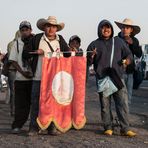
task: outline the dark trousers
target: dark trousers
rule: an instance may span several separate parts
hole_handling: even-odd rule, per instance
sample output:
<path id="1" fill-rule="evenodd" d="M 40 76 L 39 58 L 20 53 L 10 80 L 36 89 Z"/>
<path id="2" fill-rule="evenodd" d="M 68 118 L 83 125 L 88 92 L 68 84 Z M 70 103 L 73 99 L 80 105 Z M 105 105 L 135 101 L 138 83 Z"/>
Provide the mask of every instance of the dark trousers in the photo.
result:
<path id="1" fill-rule="evenodd" d="M 40 90 L 40 83 L 41 81 L 34 80 L 32 84 L 32 88 L 31 103 L 31 109 L 30 118 L 31 116 L 30 123 L 30 127 L 29 125 L 30 130 L 38 130 L 38 125 L 36 121 L 37 117 L 38 117 L 39 107 Z"/>
<path id="2" fill-rule="evenodd" d="M 10 91 L 10 111 L 11 115 L 14 115 L 15 107 L 15 100 L 14 102 L 15 98 L 14 85 L 15 80 L 16 72 L 15 70 L 9 70 L 8 76 L 8 80 Z"/>
<path id="3" fill-rule="evenodd" d="M 116 110 L 117 116 L 119 120 L 121 129 L 121 132 L 127 132 L 129 129 L 129 121 L 128 116 L 129 116 L 128 99 L 127 90 L 123 79 L 122 81 L 124 85 L 124 87 L 120 90 L 116 92 L 112 95 L 115 103 Z M 107 97 L 103 97 L 103 95 L 102 94 L 98 95 L 100 96 L 101 110 L 101 116 L 103 121 L 104 127 L 105 130 L 109 130 L 112 129 L 112 121 L 113 117 L 112 119 L 111 104 L 111 96 Z"/>
<path id="4" fill-rule="evenodd" d="M 32 81 L 15 81 L 15 112 L 14 121 L 12 125 L 12 129 L 17 128 L 22 128 L 22 127 L 27 120 L 29 115 L 30 109 L 31 95 Z"/>

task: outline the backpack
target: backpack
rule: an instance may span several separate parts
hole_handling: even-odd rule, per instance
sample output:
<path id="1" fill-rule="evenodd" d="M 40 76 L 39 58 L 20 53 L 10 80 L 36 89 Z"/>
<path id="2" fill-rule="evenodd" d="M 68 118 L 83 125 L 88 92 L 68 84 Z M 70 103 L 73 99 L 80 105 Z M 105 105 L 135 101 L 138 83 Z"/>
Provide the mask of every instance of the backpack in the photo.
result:
<path id="1" fill-rule="evenodd" d="M 11 64 L 11 62 L 9 60 L 8 52 L 7 52 L 4 57 L 2 61 L 3 63 L 2 71 L 2 75 L 6 76 L 7 77 L 8 77 L 9 69 L 9 68 Z M 18 40 L 16 41 L 17 45 L 17 51 L 19 54 L 18 41 Z"/>
<path id="2" fill-rule="evenodd" d="M 133 74 L 133 89 L 138 89 L 143 80 L 143 76 L 142 72 L 138 69 L 136 69 Z"/>
<path id="3" fill-rule="evenodd" d="M 3 63 L 2 71 L 2 75 L 7 76 L 8 76 L 8 74 L 10 63 L 8 60 L 8 53 L 6 53 L 2 61 Z"/>

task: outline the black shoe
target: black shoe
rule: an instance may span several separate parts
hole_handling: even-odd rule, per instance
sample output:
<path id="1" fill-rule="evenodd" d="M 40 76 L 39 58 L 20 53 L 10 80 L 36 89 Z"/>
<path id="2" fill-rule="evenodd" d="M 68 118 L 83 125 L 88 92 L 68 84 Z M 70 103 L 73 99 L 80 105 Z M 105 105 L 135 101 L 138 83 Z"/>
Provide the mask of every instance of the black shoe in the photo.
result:
<path id="1" fill-rule="evenodd" d="M 12 129 L 11 133 L 14 134 L 20 134 L 21 133 L 21 129 L 19 128 L 16 128 Z"/>
<path id="2" fill-rule="evenodd" d="M 41 135 L 48 135 L 48 130 L 47 129 L 45 130 L 39 130 L 38 134 Z"/>
<path id="3" fill-rule="evenodd" d="M 54 129 L 48 132 L 48 134 L 55 136 L 57 136 L 63 133 L 60 132 L 60 131 L 55 128 Z"/>
<path id="4" fill-rule="evenodd" d="M 48 134 L 55 136 L 57 136 L 61 134 L 62 134 L 55 126 L 52 122 L 51 124 L 48 128 Z"/>

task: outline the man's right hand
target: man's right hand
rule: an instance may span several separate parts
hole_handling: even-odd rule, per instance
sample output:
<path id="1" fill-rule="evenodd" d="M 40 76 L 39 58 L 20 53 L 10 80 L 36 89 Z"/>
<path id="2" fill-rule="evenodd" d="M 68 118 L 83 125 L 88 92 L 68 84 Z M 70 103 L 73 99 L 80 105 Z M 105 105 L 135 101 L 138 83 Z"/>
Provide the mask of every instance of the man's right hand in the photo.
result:
<path id="1" fill-rule="evenodd" d="M 96 49 L 97 51 L 97 49 L 95 48 L 92 53 L 92 57 L 91 55 L 92 58 L 92 60 L 97 53 Z"/>
<path id="2" fill-rule="evenodd" d="M 22 75 L 27 78 L 32 78 L 33 76 L 31 72 L 27 71 L 24 71 L 23 70 Z"/>
<path id="3" fill-rule="evenodd" d="M 29 54 L 34 54 L 43 55 L 44 53 L 45 52 L 41 49 L 37 49 L 39 50 L 29 52 Z"/>

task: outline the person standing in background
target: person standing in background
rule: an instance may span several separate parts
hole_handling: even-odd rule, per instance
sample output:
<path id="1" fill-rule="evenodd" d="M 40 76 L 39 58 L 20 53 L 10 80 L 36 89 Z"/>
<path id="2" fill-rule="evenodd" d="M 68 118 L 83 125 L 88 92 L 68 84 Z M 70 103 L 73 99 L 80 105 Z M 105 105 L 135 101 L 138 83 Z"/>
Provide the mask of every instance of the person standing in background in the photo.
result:
<path id="1" fill-rule="evenodd" d="M 121 32 L 119 32 L 118 36 L 125 41 L 125 42 L 128 46 L 130 50 L 132 53 L 133 57 L 135 56 L 139 58 L 142 56 L 142 50 L 138 40 L 135 36 L 135 35 L 139 33 L 141 29 L 140 28 L 139 26 L 135 25 L 134 24 L 132 20 L 127 18 L 122 21 L 124 22 L 119 22 L 115 21 L 116 25 L 121 29 Z M 133 83 L 133 75 L 135 68 L 135 63 L 134 58 L 130 65 L 125 66 L 125 69 L 124 78 L 128 93 L 128 102 L 130 106 L 132 99 Z"/>
<path id="2" fill-rule="evenodd" d="M 16 69 L 11 63 L 9 67 L 8 78 L 8 82 L 10 91 L 10 95 L 9 99 L 6 100 L 6 103 L 10 103 L 10 110 L 11 116 L 14 116 L 14 107 L 15 109 L 14 102 L 14 94 L 15 96 L 14 89 L 14 84 L 16 73 Z M 15 37 L 12 41 L 8 43 L 7 47 L 8 59 L 10 55 L 10 53 L 14 43 L 17 42 L 17 49 L 18 47 L 18 42 L 17 40 L 20 36 L 20 31 L 18 30 L 15 35 Z M 19 49 L 16 50 L 19 51 Z"/>
<path id="3" fill-rule="evenodd" d="M 15 68 L 17 71 L 16 70 L 15 87 L 15 109 L 14 120 L 12 124 L 12 133 L 15 134 L 19 134 L 21 131 L 21 129 L 26 121 L 27 121 L 30 111 L 31 94 L 32 82 L 32 76 L 27 66 L 25 68 L 22 58 L 22 53 L 24 49 L 24 45 L 25 45 L 27 41 L 31 39 L 33 35 L 32 34 L 32 30 L 30 22 L 26 21 L 24 21 L 20 23 L 19 28 L 21 36 L 21 37 L 14 43 L 10 52 L 9 60 Z M 17 42 L 18 40 L 18 49 L 17 46 Z"/>
<path id="4" fill-rule="evenodd" d="M 79 36 L 75 35 L 74 35 L 70 37 L 69 41 L 69 45 L 71 50 L 76 52 L 76 56 L 82 56 L 83 54 L 83 50 L 80 48 L 81 44 L 81 40 Z"/>
<path id="5" fill-rule="evenodd" d="M 1 77 L 2 69 L 2 60 L 4 56 L 1 52 L 1 48 L 0 50 L 0 91 L 2 91 L 2 81 Z"/>

